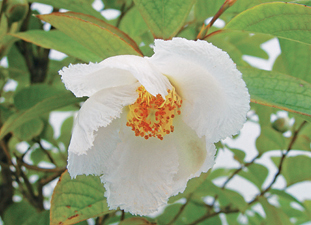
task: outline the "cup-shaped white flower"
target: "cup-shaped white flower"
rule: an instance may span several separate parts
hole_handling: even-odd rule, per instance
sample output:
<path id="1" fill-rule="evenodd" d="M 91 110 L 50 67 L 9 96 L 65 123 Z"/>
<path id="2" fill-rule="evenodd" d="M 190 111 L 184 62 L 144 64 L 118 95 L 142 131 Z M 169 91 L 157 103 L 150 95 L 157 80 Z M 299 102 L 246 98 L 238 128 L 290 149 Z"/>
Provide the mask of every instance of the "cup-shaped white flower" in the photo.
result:
<path id="1" fill-rule="evenodd" d="M 130 213 L 144 215 L 154 212 L 160 207 L 166 204 L 170 196 L 175 195 L 184 190 L 189 179 L 198 176 L 203 172 L 207 172 L 214 164 L 215 147 L 214 143 L 222 139 L 235 134 L 243 127 L 249 107 L 249 95 L 241 74 L 227 54 L 211 44 L 204 41 L 190 41 L 180 38 L 175 38 L 169 41 L 155 40 L 155 53 L 151 58 L 126 55 L 111 57 L 97 64 L 84 64 L 72 65 L 59 71 L 66 86 L 70 90 L 78 97 L 89 96 L 88 100 L 82 106 L 75 121 L 71 141 L 69 146 L 68 171 L 73 178 L 81 174 L 92 174 L 100 176 L 105 187 L 107 200 L 110 208 L 115 210 L 119 207 Z"/>

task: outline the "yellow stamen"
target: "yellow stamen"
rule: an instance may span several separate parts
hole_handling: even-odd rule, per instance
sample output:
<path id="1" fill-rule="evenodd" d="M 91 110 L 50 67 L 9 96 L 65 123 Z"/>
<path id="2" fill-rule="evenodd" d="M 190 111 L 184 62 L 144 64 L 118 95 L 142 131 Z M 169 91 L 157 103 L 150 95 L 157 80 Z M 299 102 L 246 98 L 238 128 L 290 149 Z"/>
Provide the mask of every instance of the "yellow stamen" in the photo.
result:
<path id="1" fill-rule="evenodd" d="M 156 137 L 162 141 L 165 135 L 170 133 L 174 131 L 173 120 L 176 115 L 174 114 L 180 115 L 181 112 L 180 109 L 182 102 L 181 98 L 175 91 L 175 87 L 172 87 L 172 91 L 168 89 L 168 95 L 163 99 L 161 95 L 154 96 L 147 92 L 143 86 L 139 86 L 137 90 L 139 96 L 136 101 L 136 102 L 129 106 L 128 121 L 126 125 L 132 128 L 135 133 L 135 136 L 140 136 L 145 138 L 146 140 L 151 137 Z"/>

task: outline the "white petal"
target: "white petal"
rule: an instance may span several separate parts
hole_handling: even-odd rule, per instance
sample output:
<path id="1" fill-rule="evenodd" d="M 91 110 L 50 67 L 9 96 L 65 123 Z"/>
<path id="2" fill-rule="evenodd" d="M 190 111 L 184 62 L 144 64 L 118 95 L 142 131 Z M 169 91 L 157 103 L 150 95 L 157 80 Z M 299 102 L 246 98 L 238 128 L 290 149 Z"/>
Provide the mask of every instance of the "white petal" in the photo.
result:
<path id="1" fill-rule="evenodd" d="M 173 191 L 172 195 L 176 195 L 179 192 L 183 192 L 187 185 L 187 181 L 192 178 L 200 176 L 201 172 L 206 172 L 213 166 L 215 162 L 214 160 L 216 151 L 215 147 L 213 143 L 206 143 L 205 137 L 199 138 L 194 130 L 180 120 L 179 116 L 174 119 L 174 123 L 175 131 L 168 135 L 173 135 L 176 148 L 178 152 L 178 159 L 179 163 L 178 172 L 174 177 L 174 182 Z"/>
<path id="2" fill-rule="evenodd" d="M 205 134 L 208 141 L 212 142 L 216 142 L 228 136 L 236 134 L 242 127 L 246 119 L 246 114 L 249 109 L 249 95 L 241 74 L 236 68 L 235 64 L 226 53 L 206 41 L 190 41 L 180 38 L 175 38 L 171 41 L 155 40 L 155 54 L 149 59 L 161 72 L 167 76 L 183 100 L 182 110 L 182 114 L 183 119 L 189 126 L 195 130 L 201 138 Z"/>
<path id="3" fill-rule="evenodd" d="M 119 87 L 104 89 L 91 96 L 82 106 L 75 120 L 72 136 L 68 151 L 80 155 L 86 153 L 88 149 L 92 147 L 96 133 L 99 127 L 106 127 L 113 120 L 119 117 L 121 113 L 124 106 L 129 105 L 135 102 L 138 96 L 136 90 L 140 84 L 137 81 L 137 83 L 130 85 Z"/>
<path id="4" fill-rule="evenodd" d="M 110 170 L 106 174 L 101 177 L 106 189 L 105 195 L 107 199 L 110 209 L 116 209 L 119 207 L 129 213 L 144 215 L 157 211 L 159 207 L 164 206 L 172 193 L 173 177 L 177 172 L 178 164 L 177 153 L 173 143 L 172 138 L 166 138 L 162 141 L 156 138 L 150 138 L 146 140 L 140 137 L 135 137 L 134 133 L 131 129 L 127 127 L 122 136 L 122 143 L 119 144 L 114 154 L 113 160 L 108 161 Z"/>
<path id="5" fill-rule="evenodd" d="M 166 77 L 161 74 L 149 61 L 142 57 L 130 55 L 121 55 L 108 58 L 97 64 L 97 63 L 70 65 L 68 68 L 66 67 L 59 71 L 59 74 L 62 75 L 62 79 L 67 89 L 71 90 L 77 97 L 90 96 L 102 89 L 132 84 L 138 81 L 145 87 L 147 91 L 153 95 L 160 93 L 163 97 L 167 95 L 167 89 L 172 88 Z"/>
<path id="6" fill-rule="evenodd" d="M 74 178 L 78 175 L 83 175 L 81 174 L 90 175 L 90 174 L 97 175 L 102 175 L 106 170 L 107 164 L 104 162 L 108 162 L 111 156 L 113 151 L 116 149 L 117 145 L 122 140 L 119 138 L 120 124 L 120 118 L 114 120 L 111 124 L 106 127 L 100 127 L 96 133 L 96 136 L 94 142 L 94 146 L 90 148 L 87 152 L 87 154 L 79 155 L 69 150 L 68 163 L 68 171 L 72 178 Z"/>

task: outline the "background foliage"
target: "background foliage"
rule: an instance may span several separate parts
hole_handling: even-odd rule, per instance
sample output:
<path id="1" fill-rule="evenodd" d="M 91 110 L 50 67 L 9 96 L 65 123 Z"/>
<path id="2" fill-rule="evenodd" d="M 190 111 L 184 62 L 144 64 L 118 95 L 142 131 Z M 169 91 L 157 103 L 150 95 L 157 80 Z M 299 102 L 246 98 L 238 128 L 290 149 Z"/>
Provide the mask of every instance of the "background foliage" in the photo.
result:
<path id="1" fill-rule="evenodd" d="M 311 224 L 311 198 L 300 201 L 287 190 L 295 185 L 310 182 L 311 178 L 311 65 L 311 0 L 282 1 L 256 0 L 232 0 L 180 0 L 102 0 L 103 9 L 95 10 L 92 6 L 94 0 L 2 0 L 0 15 L 0 56 L 2 63 L 0 70 L 0 169 L 0 215 L 4 224 L 70 224 L 74 223 L 87 224 L 86 219 L 94 217 L 89 223 L 130 225 L 149 224 Z M 186 191 L 170 199 L 170 204 L 159 214 L 147 217 L 137 217 L 121 211 L 109 211 L 104 196 L 105 191 L 98 177 L 79 176 L 73 181 L 65 171 L 68 147 L 73 121 L 73 112 L 78 110 L 85 98 L 75 98 L 63 85 L 57 71 L 71 63 L 88 62 L 97 62 L 114 55 L 129 54 L 151 56 L 153 52 L 151 47 L 155 38 L 168 39 L 176 36 L 192 39 L 205 39 L 227 52 L 235 62 L 241 72 L 251 95 L 252 107 L 248 117 L 249 123 L 260 125 L 260 134 L 256 140 L 256 157 L 246 160 L 250 146 L 246 145 L 239 150 L 226 141 L 217 143 L 218 153 L 232 154 L 236 164 L 217 168 L 189 181 Z M 269 56 L 262 48 L 262 44 L 276 37 L 282 50 L 271 70 L 261 70 L 254 67 L 245 60 L 245 55 L 267 60 Z M 52 111 L 69 112 L 69 117 L 62 122 L 60 136 L 51 124 L 50 116 Z M 245 189 L 233 182 L 236 178 L 245 179 L 248 185 L 257 191 L 250 200 L 245 198 Z M 53 8 L 53 14 L 41 15 L 33 7 L 35 3 L 47 4 Z M 205 23 L 207 19 L 217 15 L 226 25 L 221 28 Z M 51 207 L 48 203 L 51 197 L 46 191 L 51 182 L 61 176 L 52 196 Z M 69 55 L 61 60 L 51 58 L 51 48 Z M 265 165 L 261 160 L 269 158 L 273 161 L 275 172 Z M 109 10 L 119 15 L 110 21 L 103 16 Z M 284 110 L 289 113 L 281 118 L 279 112 Z M 274 184 L 280 180 L 285 184 L 281 187 Z M 310 188 L 303 191 L 310 194 Z M 271 152 L 278 153 L 271 157 Z"/>

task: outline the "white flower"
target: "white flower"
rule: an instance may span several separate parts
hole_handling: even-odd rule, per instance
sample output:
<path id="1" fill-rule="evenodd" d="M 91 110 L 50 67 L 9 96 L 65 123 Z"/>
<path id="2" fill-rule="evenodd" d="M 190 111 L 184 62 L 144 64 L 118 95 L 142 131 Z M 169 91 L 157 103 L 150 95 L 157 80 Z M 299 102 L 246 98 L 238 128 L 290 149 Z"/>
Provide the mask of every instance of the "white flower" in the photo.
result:
<path id="1" fill-rule="evenodd" d="M 69 147 L 68 170 L 72 178 L 82 174 L 92 174 L 100 176 L 105 187 L 107 200 L 110 208 L 115 210 L 119 207 L 130 213 L 144 215 L 154 212 L 167 203 L 169 197 L 184 191 L 188 180 L 208 171 L 214 164 L 215 147 L 214 143 L 222 139 L 235 134 L 243 127 L 249 107 L 249 95 L 241 74 L 227 54 L 211 44 L 204 41 L 190 41 L 179 37 L 169 41 L 155 40 L 155 54 L 151 57 L 144 57 L 124 55 L 109 58 L 97 64 L 84 64 L 72 65 L 59 71 L 67 88 L 73 92 L 77 97 L 86 96 L 90 97 L 82 106 L 75 121 L 71 142 Z"/>

